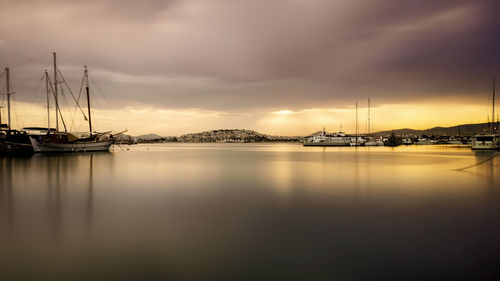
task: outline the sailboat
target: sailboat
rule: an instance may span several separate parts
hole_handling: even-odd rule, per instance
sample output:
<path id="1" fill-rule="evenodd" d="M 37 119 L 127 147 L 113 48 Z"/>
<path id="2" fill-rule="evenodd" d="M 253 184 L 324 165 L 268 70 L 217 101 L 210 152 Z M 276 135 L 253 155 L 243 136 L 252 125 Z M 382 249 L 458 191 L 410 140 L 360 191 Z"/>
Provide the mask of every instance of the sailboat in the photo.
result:
<path id="1" fill-rule="evenodd" d="M 366 137 L 367 141 L 365 142 L 365 146 L 383 146 L 384 144 L 382 140 L 380 139 L 373 139 L 375 138 L 371 137 L 371 133 L 370 128 L 371 124 L 370 113 L 371 115 L 370 108 L 370 99 L 368 99 L 368 131 L 367 135 L 369 135 Z"/>
<path id="2" fill-rule="evenodd" d="M 495 132 L 495 124 L 494 120 L 495 112 L 495 77 L 493 77 L 492 110 L 492 116 L 493 118 L 491 126 L 490 134 L 475 135 L 471 145 L 472 150 L 495 150 L 500 149 L 500 140 L 498 132 Z"/>
<path id="3" fill-rule="evenodd" d="M 10 71 L 9 67 L 5 67 L 6 86 L 7 106 L 8 114 L 7 118 L 8 123 L 2 125 L 1 111 L 0 107 L 0 155 L 28 155 L 33 153 L 33 149 L 30 140 L 29 136 L 25 131 L 21 131 L 12 129 L 11 124 L 11 105 L 10 98 L 13 93 L 10 88 Z"/>
<path id="4" fill-rule="evenodd" d="M 88 119 L 89 128 L 88 134 L 77 136 L 77 134 L 67 132 L 58 102 L 58 85 L 61 81 L 58 81 L 58 71 L 56 61 L 56 53 L 53 53 L 54 67 L 54 87 L 52 88 L 47 71 L 45 71 L 45 76 L 47 88 L 47 134 L 36 136 L 30 136 L 31 143 L 35 152 L 81 152 L 104 151 L 109 151 L 114 140 L 111 132 L 107 132 L 101 133 L 93 131 L 91 113 L 89 86 L 88 71 L 87 66 L 84 67 L 84 76 L 88 111 L 88 118 L 84 114 L 84 118 Z M 56 123 L 56 128 L 55 132 L 50 129 L 50 116 L 49 103 L 50 91 L 52 91 L 55 101 Z M 64 126 L 64 132 L 59 131 L 59 115 Z"/>

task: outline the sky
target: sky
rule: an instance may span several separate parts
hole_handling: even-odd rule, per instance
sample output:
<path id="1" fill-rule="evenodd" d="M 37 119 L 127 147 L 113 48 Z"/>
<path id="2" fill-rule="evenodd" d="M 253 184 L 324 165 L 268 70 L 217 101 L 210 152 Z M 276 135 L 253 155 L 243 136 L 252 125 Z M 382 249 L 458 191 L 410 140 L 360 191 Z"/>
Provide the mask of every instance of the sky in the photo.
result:
<path id="1" fill-rule="evenodd" d="M 97 130 L 127 131 L 133 135 L 155 133 L 166 136 L 224 128 L 244 128 L 275 135 L 306 135 L 326 127 L 328 131 L 354 132 L 356 116 L 355 102 L 359 102 L 358 122 L 361 133 L 367 130 L 367 99 L 371 100 L 371 131 L 409 128 L 421 129 L 475 122 L 486 122 L 491 116 L 492 77 L 499 74 L 500 56 L 500 2 L 492 0 L 462 1 L 458 0 L 201 0 L 0 0 L 0 68 L 10 67 L 12 89 L 12 127 L 33 126 L 47 126 L 45 83 L 41 79 L 46 68 L 51 73 L 52 52 L 57 52 L 58 66 L 74 94 L 78 96 L 84 65 L 88 65 L 91 82 L 93 121 Z M 61 106 L 69 129 L 79 131 L 87 130 L 83 117 L 69 101 L 67 107 Z M 0 93 L 5 94 L 5 74 L 0 81 Z M 1 118 L 4 123 L 7 115 L 4 107 Z M 4 95 L 0 106 L 6 106 Z M 53 106 L 51 112 L 52 120 L 55 115 Z"/>

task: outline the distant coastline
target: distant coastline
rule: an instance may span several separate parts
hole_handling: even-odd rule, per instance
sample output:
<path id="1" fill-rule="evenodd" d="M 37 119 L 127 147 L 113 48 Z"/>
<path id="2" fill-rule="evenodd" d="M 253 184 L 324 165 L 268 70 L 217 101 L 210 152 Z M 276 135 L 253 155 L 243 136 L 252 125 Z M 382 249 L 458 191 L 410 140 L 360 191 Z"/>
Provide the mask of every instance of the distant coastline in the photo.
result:
<path id="1" fill-rule="evenodd" d="M 305 136 L 276 136 L 260 133 L 253 130 L 239 129 L 219 129 L 187 134 L 179 136 L 162 136 L 155 134 L 142 135 L 138 136 L 122 135 L 118 136 L 119 143 L 157 143 L 170 142 L 193 143 L 250 143 L 273 142 L 300 142 L 306 137 L 320 133 L 319 131 Z M 376 132 L 371 134 L 374 136 L 389 136 L 393 131 L 395 135 L 403 136 L 409 135 L 422 136 L 472 136 L 479 133 L 487 132 L 490 127 L 490 123 L 480 123 L 476 124 L 466 124 L 448 127 L 437 127 L 421 130 L 406 128 Z"/>

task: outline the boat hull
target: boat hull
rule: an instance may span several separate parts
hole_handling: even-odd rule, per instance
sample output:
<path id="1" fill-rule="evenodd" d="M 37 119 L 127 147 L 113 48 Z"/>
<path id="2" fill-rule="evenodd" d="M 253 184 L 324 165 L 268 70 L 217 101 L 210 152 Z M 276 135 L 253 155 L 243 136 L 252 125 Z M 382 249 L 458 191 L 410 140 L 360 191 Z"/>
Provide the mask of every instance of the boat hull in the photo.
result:
<path id="1" fill-rule="evenodd" d="M 472 144 L 471 147 L 472 150 L 495 150 L 499 149 L 499 146 L 495 144 L 485 144 L 475 143 L 477 144 Z"/>
<path id="2" fill-rule="evenodd" d="M 340 143 L 322 142 L 314 142 L 312 143 L 303 143 L 303 146 L 317 146 L 315 147 L 321 146 L 319 147 L 324 146 L 341 147 L 348 147 L 352 145 L 349 143 Z"/>
<path id="3" fill-rule="evenodd" d="M 100 141 L 81 142 L 65 143 L 44 142 L 40 142 L 35 138 L 31 136 L 31 141 L 33 148 L 34 152 L 88 152 L 109 151 L 111 146 L 113 142 L 112 140 Z"/>

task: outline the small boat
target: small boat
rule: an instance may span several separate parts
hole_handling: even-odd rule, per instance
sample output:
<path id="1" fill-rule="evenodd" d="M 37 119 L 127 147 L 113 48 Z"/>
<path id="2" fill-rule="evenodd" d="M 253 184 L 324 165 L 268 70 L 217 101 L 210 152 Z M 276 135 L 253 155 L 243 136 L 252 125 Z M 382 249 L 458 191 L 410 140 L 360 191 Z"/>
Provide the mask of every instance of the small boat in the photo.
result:
<path id="1" fill-rule="evenodd" d="M 395 136 L 394 132 L 393 131 L 391 135 L 384 144 L 386 146 L 393 147 L 400 146 L 402 142 L 401 143 L 401 139 Z"/>
<path id="2" fill-rule="evenodd" d="M 448 139 L 448 143 L 447 144 L 457 145 L 461 145 L 462 143 L 462 141 L 458 138 L 453 136 Z"/>
<path id="3" fill-rule="evenodd" d="M 30 141 L 29 135 L 23 131 L 13 130 L 9 130 L 5 124 L 1 124 L 0 131 L 0 155 L 31 155 L 34 151 Z"/>
<path id="4" fill-rule="evenodd" d="M 7 66 L 5 69 L 7 101 L 8 117 L 8 124 L 2 124 L 1 109 L 0 110 L 0 155 L 29 155 L 33 153 L 33 149 L 28 134 L 24 131 L 15 130 L 11 128 L 11 106 L 10 97 L 13 93 L 11 92 L 10 85 L 10 70 Z"/>
<path id="5" fill-rule="evenodd" d="M 402 139 L 402 145 L 412 145 L 414 143 L 412 138 L 408 137 L 406 137 Z"/>
<path id="6" fill-rule="evenodd" d="M 367 137 L 366 140 L 367 141 L 363 144 L 366 146 L 383 146 L 384 144 L 383 140 L 381 138 L 377 138 L 375 139 L 371 137 Z"/>
<path id="7" fill-rule="evenodd" d="M 430 139 L 422 137 L 419 137 L 415 143 L 417 145 L 432 145 L 437 144 L 437 141 Z"/>

